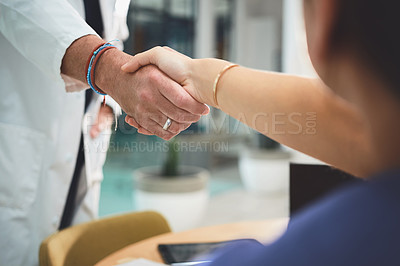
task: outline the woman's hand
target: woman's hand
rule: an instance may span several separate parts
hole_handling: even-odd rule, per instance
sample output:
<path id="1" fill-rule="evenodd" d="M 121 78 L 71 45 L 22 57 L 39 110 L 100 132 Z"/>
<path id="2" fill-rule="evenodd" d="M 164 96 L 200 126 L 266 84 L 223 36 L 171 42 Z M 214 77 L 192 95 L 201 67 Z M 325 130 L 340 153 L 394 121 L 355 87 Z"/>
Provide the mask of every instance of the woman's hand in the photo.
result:
<path id="1" fill-rule="evenodd" d="M 168 47 L 156 47 L 145 52 L 135 55 L 131 61 L 122 66 L 122 70 L 126 72 L 135 72 L 142 67 L 146 66 L 151 64 L 156 66 L 167 75 L 182 86 L 191 94 L 193 98 L 200 102 L 204 102 L 198 92 L 195 88 L 192 77 L 193 59 L 182 54 Z"/>
<path id="2" fill-rule="evenodd" d="M 223 60 L 211 59 L 204 59 L 194 60 L 168 47 L 156 47 L 152 49 L 134 56 L 133 59 L 121 67 L 122 70 L 126 72 L 134 72 L 147 65 L 155 65 L 163 72 L 172 79 L 178 83 L 197 101 L 211 106 L 215 106 L 212 87 L 215 79 L 219 72 L 229 63 Z M 132 126 L 138 128 L 138 132 L 147 135 L 152 135 L 152 133 L 140 127 L 132 117 L 127 116 L 126 122 Z"/>
<path id="3" fill-rule="evenodd" d="M 140 68 L 151 64 L 156 66 L 167 75 L 181 85 L 195 99 L 201 102 L 200 97 L 194 89 L 194 85 L 190 77 L 192 59 L 169 48 L 165 47 L 156 47 L 148 51 L 135 55 L 131 61 L 122 66 L 122 70 L 126 72 L 135 72 L 140 69 Z M 134 118 L 127 116 L 125 121 L 132 126 L 138 129 L 139 133 L 147 135 L 153 135 L 153 133 L 143 128 L 136 122 Z"/>

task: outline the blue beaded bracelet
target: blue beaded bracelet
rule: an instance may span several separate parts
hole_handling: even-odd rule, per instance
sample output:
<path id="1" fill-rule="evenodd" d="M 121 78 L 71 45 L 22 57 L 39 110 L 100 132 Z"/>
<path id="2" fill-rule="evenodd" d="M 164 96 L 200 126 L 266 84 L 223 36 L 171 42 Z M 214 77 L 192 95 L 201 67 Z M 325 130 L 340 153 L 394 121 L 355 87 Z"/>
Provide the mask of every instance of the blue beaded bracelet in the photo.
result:
<path id="1" fill-rule="evenodd" d="M 109 42 L 107 42 L 94 51 L 93 54 L 90 59 L 88 66 L 86 80 L 87 78 L 87 82 L 92 90 L 98 94 L 105 96 L 106 94 L 95 85 L 95 78 L 94 74 L 97 62 L 103 53 L 107 50 L 113 48 L 117 48 Z"/>

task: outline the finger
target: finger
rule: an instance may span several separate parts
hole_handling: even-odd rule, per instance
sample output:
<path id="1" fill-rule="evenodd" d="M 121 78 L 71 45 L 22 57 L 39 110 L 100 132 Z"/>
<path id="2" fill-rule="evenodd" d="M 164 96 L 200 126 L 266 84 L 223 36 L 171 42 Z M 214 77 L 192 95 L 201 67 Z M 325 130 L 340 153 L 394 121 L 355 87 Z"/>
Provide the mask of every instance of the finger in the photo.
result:
<path id="1" fill-rule="evenodd" d="M 144 52 L 136 54 L 137 55 L 133 56 L 132 60 L 125 64 L 121 67 L 121 70 L 127 72 L 134 72 L 141 68 L 143 66 L 145 66 L 151 64 L 158 65 L 158 58 L 156 55 L 157 51 L 158 53 L 160 49 L 160 47 L 156 47 Z"/>
<path id="2" fill-rule="evenodd" d="M 191 125 L 192 124 L 187 124 L 183 131 L 188 129 Z"/>
<path id="3" fill-rule="evenodd" d="M 140 126 L 139 125 L 134 118 L 131 117 L 127 115 L 125 118 L 125 122 L 131 126 L 137 128 L 135 129 L 139 129 Z"/>
<path id="4" fill-rule="evenodd" d="M 173 134 L 178 134 L 189 127 L 192 124 L 190 123 L 179 123 L 171 119 L 171 124 L 168 128 L 167 131 L 171 132 Z M 167 121 L 168 117 L 164 116 L 164 119 L 160 121 L 164 121 L 165 122 L 161 123 L 159 121 L 155 121 L 159 126 L 163 128 Z"/>
<path id="5" fill-rule="evenodd" d="M 187 72 L 187 67 L 185 63 L 191 58 L 171 49 L 167 49 L 158 46 L 145 52 L 137 54 L 128 62 L 121 67 L 121 70 L 127 72 L 135 72 L 139 69 L 144 66 L 151 65 L 155 65 L 162 71 L 174 80 L 181 84 L 186 78 L 182 73 Z"/>
<path id="6" fill-rule="evenodd" d="M 144 135 L 154 135 L 153 133 L 143 128 L 137 123 L 135 119 L 129 116 L 126 116 L 125 120 L 126 122 L 127 123 L 132 126 L 138 129 L 137 132 Z"/>
<path id="7" fill-rule="evenodd" d="M 146 130 L 153 133 L 155 135 L 165 140 L 169 140 L 175 136 L 176 134 L 164 129 L 156 122 L 151 119 L 148 119 L 148 120 L 141 122 L 141 127 Z"/>
<path id="8" fill-rule="evenodd" d="M 157 109 L 161 108 L 162 112 L 169 117 L 179 122 L 193 122 L 199 118 L 195 117 L 190 118 L 190 114 L 196 115 L 196 116 L 208 114 L 209 112 L 209 107 L 197 101 L 180 85 L 154 66 L 143 68 L 135 74 L 138 77 L 146 78 L 148 89 L 144 90 L 140 90 L 139 96 L 143 104 L 150 103 L 152 102 Z M 178 117 L 175 116 L 179 114 L 181 116 L 187 115 L 188 120 L 182 120 Z M 187 113 L 183 113 L 184 109 Z M 140 104 L 135 106 L 140 107 Z M 168 104 L 169 101 L 172 104 Z"/>
<path id="9" fill-rule="evenodd" d="M 140 128 L 136 131 L 141 134 L 143 135 L 152 136 L 154 135 L 154 134 L 150 132 L 143 128 Z"/>
<path id="10" fill-rule="evenodd" d="M 169 51 L 179 53 L 177 51 L 167 46 L 163 46 L 163 48 Z"/>
<path id="11" fill-rule="evenodd" d="M 167 46 L 163 46 L 162 48 L 166 50 L 182 57 L 184 57 L 188 59 L 192 59 L 191 58 L 171 48 Z"/>
<path id="12" fill-rule="evenodd" d="M 166 121 L 167 117 L 179 123 L 194 123 L 198 121 L 201 117 L 201 115 L 199 115 L 193 114 L 187 111 L 177 107 L 162 95 L 160 96 L 164 98 L 161 101 L 160 99 L 158 107 L 160 112 L 160 116 L 156 117 L 152 117 L 161 124 Z"/>
<path id="13" fill-rule="evenodd" d="M 182 123 L 170 118 L 172 122 L 170 128 L 169 126 L 168 131 L 174 134 L 178 134 L 180 132 L 184 130 L 188 127 L 193 123 L 198 121 L 201 117 L 199 116 L 195 116 L 195 120 L 191 118 L 189 122 L 184 122 Z M 146 116 L 142 115 L 141 119 L 143 120 L 150 119 L 157 123 L 159 127 L 163 128 L 169 116 L 162 114 L 164 113 L 160 113 L 157 115 Z M 153 131 L 151 130 L 145 130 L 134 118 L 127 115 L 125 119 L 126 123 L 138 129 L 138 132 L 143 134 L 146 133 L 146 135 L 154 135 Z M 188 120 L 186 115 L 184 120 Z M 193 116 L 195 115 L 190 114 L 189 113 L 188 115 Z M 172 108 L 177 108 L 173 106 L 172 106 Z"/>
<path id="14" fill-rule="evenodd" d="M 197 101 L 184 89 L 177 83 L 172 80 L 166 78 L 164 86 L 159 86 L 160 93 L 166 98 L 174 105 L 190 113 L 197 115 L 205 115 L 209 113 L 209 107 L 204 104 Z"/>

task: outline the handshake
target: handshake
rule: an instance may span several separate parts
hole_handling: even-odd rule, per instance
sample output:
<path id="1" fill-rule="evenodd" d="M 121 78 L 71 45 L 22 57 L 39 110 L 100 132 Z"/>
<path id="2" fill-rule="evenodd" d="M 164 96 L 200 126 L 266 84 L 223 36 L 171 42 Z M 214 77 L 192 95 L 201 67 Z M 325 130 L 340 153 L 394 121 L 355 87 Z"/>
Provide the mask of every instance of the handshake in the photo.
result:
<path id="1" fill-rule="evenodd" d="M 101 63 L 96 70 L 96 85 L 116 100 L 127 114 L 126 122 L 137 129 L 139 133 L 147 135 L 156 135 L 166 140 L 170 139 L 189 127 L 193 123 L 198 121 L 202 115 L 209 114 L 209 105 L 214 105 L 207 93 L 212 93 L 212 85 L 203 84 L 201 80 L 195 80 L 193 74 L 197 70 L 193 69 L 195 60 L 166 47 L 157 47 L 132 57 L 114 49 L 110 50 L 106 60 L 114 61 Z M 114 76 L 110 76 L 107 72 L 107 67 L 119 63 L 119 72 Z M 124 62 L 122 67 L 120 61 Z"/>
<path id="2" fill-rule="evenodd" d="M 131 56 L 116 49 L 109 49 L 99 58 L 93 72 L 93 82 L 103 92 L 111 96 L 127 114 L 126 122 L 137 128 L 139 133 L 147 135 L 156 135 L 166 140 L 171 139 L 210 111 L 208 106 L 218 107 L 216 96 L 216 86 L 222 73 L 233 65 L 228 62 L 216 59 L 192 59 L 167 47 L 156 47 L 146 52 Z M 62 63 L 61 72 L 70 77 L 86 82 L 86 74 L 85 63 L 87 59 L 87 55 L 92 53 L 93 47 L 100 47 L 103 41 L 95 36 L 88 35 L 77 40 L 68 48 Z"/>
<path id="3" fill-rule="evenodd" d="M 210 110 L 207 105 L 213 105 L 205 95 L 205 91 L 212 92 L 212 84 L 207 88 L 202 84 L 195 83 L 193 75 L 195 71 L 192 64 L 196 61 L 169 48 L 163 47 L 157 47 L 132 57 L 115 49 L 110 50 L 100 58 L 98 67 L 96 69 L 96 85 L 118 102 L 123 110 L 127 113 L 126 122 L 137 129 L 139 133 L 147 135 L 156 135 L 166 140 L 170 139 L 189 127 L 193 123 L 198 122 L 202 115 L 208 114 Z M 113 66 L 119 66 L 117 71 L 113 71 Z"/>
<path id="4" fill-rule="evenodd" d="M 205 103 L 211 104 L 203 97 L 200 84 L 195 84 L 192 72 L 194 70 L 192 66 L 194 60 L 168 47 L 156 47 L 146 52 L 136 55 L 128 62 L 121 67 L 121 70 L 127 73 L 136 73 L 150 68 L 152 72 L 153 90 L 153 95 L 148 91 L 141 95 L 143 98 L 143 102 L 151 103 L 158 108 L 158 115 L 153 116 L 153 121 L 152 125 L 139 123 L 136 118 L 140 112 L 136 112 L 134 116 L 128 115 L 125 122 L 138 129 L 139 133 L 147 135 L 156 135 L 165 139 L 169 139 L 189 127 L 193 123 L 198 121 L 201 116 L 209 113 L 209 108 Z M 154 97 L 158 97 L 157 101 Z"/>

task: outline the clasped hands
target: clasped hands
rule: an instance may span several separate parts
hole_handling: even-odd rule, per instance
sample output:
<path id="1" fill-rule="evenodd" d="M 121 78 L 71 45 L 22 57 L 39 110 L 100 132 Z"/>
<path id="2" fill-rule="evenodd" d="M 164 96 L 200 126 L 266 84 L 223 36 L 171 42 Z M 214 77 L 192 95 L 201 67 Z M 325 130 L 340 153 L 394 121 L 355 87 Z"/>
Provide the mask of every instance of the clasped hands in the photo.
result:
<path id="1" fill-rule="evenodd" d="M 99 89 L 113 98 L 127 114 L 127 122 L 138 129 L 141 134 L 156 135 L 166 140 L 170 139 L 196 122 L 204 115 L 209 114 L 209 108 L 206 104 L 211 105 L 200 91 L 200 88 L 212 87 L 204 77 L 217 75 L 209 70 L 215 68 L 213 63 L 210 68 L 201 64 L 200 69 L 194 70 L 194 60 L 168 48 L 158 47 L 134 56 L 129 55 L 117 49 L 107 49 L 97 60 L 92 75 L 92 80 Z M 88 70 L 86 66 L 88 55 L 92 56 L 94 49 L 105 43 L 102 39 L 92 35 L 88 35 L 74 41 L 66 51 L 62 61 L 61 73 L 74 79 L 82 82 L 82 88 L 87 88 L 87 74 Z M 102 122 L 110 120 L 111 109 L 103 108 L 99 113 L 97 121 L 90 133 L 92 138 L 96 138 L 104 126 Z M 200 75 L 193 79 L 193 74 Z M 109 126 L 109 121 L 105 126 Z"/>
<path id="2" fill-rule="evenodd" d="M 132 108 L 131 105 L 121 106 L 127 114 L 126 122 L 137 129 L 139 133 L 147 135 L 156 135 L 166 140 L 170 139 L 189 127 L 193 123 L 198 121 L 202 115 L 209 114 L 209 107 L 205 104 L 213 105 L 210 94 L 211 85 L 209 80 L 194 79 L 194 60 L 167 47 L 156 47 L 146 52 L 138 54 L 133 57 L 125 64 L 120 68 L 125 74 L 136 75 L 136 81 L 142 81 L 146 80 L 147 84 L 135 84 L 136 90 L 136 99 L 140 99 L 140 103 Z M 172 124 L 166 129 L 165 124 L 169 118 Z M 120 103 L 127 102 L 122 99 L 115 99 Z M 207 86 L 209 90 L 203 90 Z"/>

